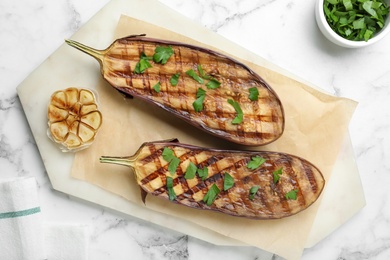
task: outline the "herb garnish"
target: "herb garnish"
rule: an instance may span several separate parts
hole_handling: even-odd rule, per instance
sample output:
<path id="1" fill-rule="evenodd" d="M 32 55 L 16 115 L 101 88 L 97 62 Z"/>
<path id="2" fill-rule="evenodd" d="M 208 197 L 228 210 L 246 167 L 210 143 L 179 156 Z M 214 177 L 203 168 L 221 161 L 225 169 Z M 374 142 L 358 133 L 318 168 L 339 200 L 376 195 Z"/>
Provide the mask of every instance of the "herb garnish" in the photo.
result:
<path id="1" fill-rule="evenodd" d="M 160 81 L 156 83 L 153 87 L 154 90 L 158 93 L 159 93 L 161 88 L 161 84 Z"/>
<path id="2" fill-rule="evenodd" d="M 138 74 L 144 73 L 147 68 L 151 68 L 153 66 L 149 63 L 149 59 L 150 61 L 151 57 L 146 56 L 144 52 L 142 52 L 140 57 L 140 61 L 136 64 L 136 66 L 134 70 L 135 73 Z"/>
<path id="3" fill-rule="evenodd" d="M 258 90 L 256 87 L 251 87 L 253 88 L 249 88 L 249 99 L 252 101 L 254 101 L 258 100 L 259 91 Z"/>
<path id="4" fill-rule="evenodd" d="M 179 76 L 180 78 L 180 73 L 177 73 L 173 75 L 172 76 L 170 80 L 170 82 L 172 86 L 176 86 L 178 84 Z"/>
<path id="5" fill-rule="evenodd" d="M 171 201 L 175 199 L 176 197 L 175 190 L 174 192 L 173 185 L 173 180 L 172 178 L 167 176 L 166 179 L 167 188 L 169 197 L 169 201 L 170 199 Z"/>
<path id="6" fill-rule="evenodd" d="M 247 164 L 247 168 L 252 169 L 250 170 L 254 170 L 261 166 L 261 165 L 267 160 L 259 156 L 254 156 L 256 157 L 252 157 L 250 161 Z"/>
<path id="7" fill-rule="evenodd" d="M 209 190 L 205 196 L 204 195 L 203 202 L 205 202 L 207 206 L 209 206 L 213 203 L 220 192 L 220 190 L 216 185 L 215 183 L 214 183 Z"/>
<path id="8" fill-rule="evenodd" d="M 280 176 L 282 173 L 282 168 L 279 169 L 273 172 L 273 181 L 275 184 L 279 181 L 280 177 Z"/>
<path id="9" fill-rule="evenodd" d="M 292 190 L 285 194 L 285 198 L 287 199 L 296 200 L 297 198 L 298 189 L 293 189 L 295 190 Z"/>
<path id="10" fill-rule="evenodd" d="M 201 179 L 204 180 L 208 177 L 208 169 L 209 168 L 205 167 L 202 169 L 198 168 L 197 171 L 198 174 Z"/>
<path id="11" fill-rule="evenodd" d="M 193 103 L 194 110 L 197 112 L 199 112 L 203 110 L 203 103 L 206 95 L 206 91 L 199 87 L 196 96 L 197 98 Z"/>
<path id="12" fill-rule="evenodd" d="M 206 75 L 200 64 L 198 64 L 197 68 L 199 72 L 199 73 L 203 79 L 207 79 L 210 80 L 213 78 L 209 75 Z"/>
<path id="13" fill-rule="evenodd" d="M 259 189 L 259 186 L 255 185 L 257 186 L 252 186 L 249 192 L 249 199 L 252 200 L 253 200 L 255 195 Z"/>
<path id="14" fill-rule="evenodd" d="M 207 88 L 210 89 L 214 89 L 218 88 L 221 84 L 218 80 L 214 79 L 211 79 L 206 85 Z"/>
<path id="15" fill-rule="evenodd" d="M 177 157 L 173 154 L 173 150 L 169 149 L 171 148 L 165 147 L 162 153 L 163 159 L 168 162 L 169 162 L 175 157 Z"/>
<path id="16" fill-rule="evenodd" d="M 232 120 L 232 124 L 238 124 L 242 123 L 243 119 L 243 112 L 238 102 L 235 101 L 231 99 L 228 99 L 228 103 L 233 106 L 237 114 L 235 118 Z"/>
<path id="17" fill-rule="evenodd" d="M 184 178 L 187 179 L 192 179 L 194 178 L 198 168 L 196 166 L 193 162 L 190 162 L 186 170 Z"/>
<path id="18" fill-rule="evenodd" d="M 173 152 L 170 148 L 165 147 L 162 154 L 164 160 L 168 162 L 169 163 L 168 167 L 168 171 L 172 174 L 173 174 L 176 172 L 177 168 L 180 163 L 180 159 L 175 156 Z"/>
<path id="19" fill-rule="evenodd" d="M 206 85 L 207 88 L 210 89 L 214 89 L 218 88 L 221 84 L 220 82 L 211 76 L 206 74 L 202 68 L 200 63 L 197 67 L 201 78 L 205 79 L 210 80 Z"/>
<path id="20" fill-rule="evenodd" d="M 204 82 L 204 80 L 196 74 L 196 73 L 193 69 L 189 69 L 191 70 L 186 71 L 186 74 L 191 77 L 196 81 L 201 84 L 205 83 Z"/>
<path id="21" fill-rule="evenodd" d="M 226 191 L 232 187 L 233 187 L 234 183 L 234 179 L 233 178 L 230 174 L 226 172 L 224 175 L 224 191 Z"/>
<path id="22" fill-rule="evenodd" d="M 174 52 L 171 46 L 164 47 L 162 46 L 157 46 L 155 50 L 155 55 L 154 53 L 153 58 L 154 62 L 158 63 L 165 64 L 171 56 L 172 54 L 173 56 Z"/>
<path id="23" fill-rule="evenodd" d="M 178 167 L 180 163 L 180 159 L 176 157 L 175 157 L 169 162 L 168 171 L 172 174 L 174 174 L 176 172 L 177 168 Z"/>
<path id="24" fill-rule="evenodd" d="M 323 6 L 327 22 L 334 31 L 345 39 L 357 41 L 367 41 L 372 38 L 373 34 L 383 28 L 386 16 L 389 14 L 389 8 L 384 0 L 325 0 Z"/>

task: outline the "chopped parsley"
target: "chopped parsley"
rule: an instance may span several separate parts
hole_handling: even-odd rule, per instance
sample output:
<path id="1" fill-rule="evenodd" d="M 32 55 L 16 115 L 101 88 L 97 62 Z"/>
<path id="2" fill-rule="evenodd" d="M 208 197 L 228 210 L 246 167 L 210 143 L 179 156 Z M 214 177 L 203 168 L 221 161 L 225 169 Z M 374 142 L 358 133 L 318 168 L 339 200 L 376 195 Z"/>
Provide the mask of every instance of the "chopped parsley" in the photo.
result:
<path id="1" fill-rule="evenodd" d="M 232 187 L 234 186 L 234 179 L 230 174 L 226 172 L 224 175 L 224 191 L 226 191 Z"/>
<path id="2" fill-rule="evenodd" d="M 345 39 L 356 41 L 367 41 L 373 36 L 375 32 L 380 31 L 384 26 L 386 17 L 389 15 L 389 7 L 384 0 L 325 0 L 323 4 L 325 17 L 332 30 Z"/>
<path id="3" fill-rule="evenodd" d="M 175 156 L 173 152 L 174 151 L 169 148 L 165 147 L 162 154 L 164 160 L 168 162 L 169 163 L 168 167 L 168 171 L 172 174 L 173 174 L 176 172 L 177 168 L 180 163 L 180 159 Z"/>
<path id="4" fill-rule="evenodd" d="M 298 189 L 293 189 L 295 190 L 292 190 L 285 194 L 285 197 L 288 201 L 289 199 L 293 200 L 296 200 L 297 198 Z"/>
<path id="5" fill-rule="evenodd" d="M 204 180 L 208 177 L 208 169 L 209 168 L 205 167 L 202 169 L 198 168 L 197 171 L 198 174 L 201 179 Z"/>
<path id="6" fill-rule="evenodd" d="M 167 147 L 165 147 L 162 153 L 163 159 L 168 162 L 169 162 L 175 157 L 176 157 L 171 149 Z"/>
<path id="7" fill-rule="evenodd" d="M 258 100 L 259 91 L 258 91 L 257 87 L 253 87 L 249 89 L 249 98 L 251 101 L 255 101 Z"/>
<path id="8" fill-rule="evenodd" d="M 238 124 L 242 123 L 243 119 L 243 112 L 238 102 L 235 101 L 231 99 L 228 99 L 228 103 L 233 106 L 237 114 L 235 118 L 233 119 L 231 123 L 234 124 Z"/>
<path id="9" fill-rule="evenodd" d="M 172 86 L 176 86 L 178 84 L 179 76 L 180 78 L 180 73 L 177 73 L 173 75 L 172 76 L 170 80 L 170 82 Z"/>
<path id="10" fill-rule="evenodd" d="M 162 83 L 158 82 L 153 86 L 153 88 L 158 94 L 160 92 L 161 88 L 161 84 Z"/>
<path id="11" fill-rule="evenodd" d="M 257 186 L 252 186 L 249 192 L 249 199 L 252 200 L 253 200 L 255 195 L 259 189 L 259 186 L 255 185 Z"/>
<path id="12" fill-rule="evenodd" d="M 171 46 L 163 47 L 165 46 L 157 46 L 155 50 L 155 52 L 153 56 L 153 61 L 157 63 L 166 64 L 166 63 L 170 57 L 174 54 L 174 52 Z"/>
<path id="13" fill-rule="evenodd" d="M 176 157 L 174 157 L 169 163 L 168 170 L 171 174 L 175 174 L 176 171 L 178 166 L 179 166 L 180 162 L 180 159 Z"/>
<path id="14" fill-rule="evenodd" d="M 211 206 L 220 192 L 220 189 L 216 186 L 215 182 L 208 191 L 206 195 L 204 196 L 203 201 L 204 202 L 205 202 L 207 206 Z"/>
<path id="15" fill-rule="evenodd" d="M 254 156 L 256 157 L 252 157 L 250 161 L 248 162 L 247 167 L 248 168 L 252 170 L 254 170 L 261 166 L 261 165 L 267 160 L 259 156 Z"/>
<path id="16" fill-rule="evenodd" d="M 194 163 L 192 162 L 190 162 L 186 170 L 184 178 L 187 179 L 192 179 L 194 178 L 196 173 L 198 169 Z"/>
<path id="17" fill-rule="evenodd" d="M 189 69 L 191 70 L 186 71 L 186 74 L 191 77 L 196 81 L 201 84 L 205 83 L 204 82 L 204 80 L 196 74 L 196 73 L 193 69 Z"/>
<path id="18" fill-rule="evenodd" d="M 175 190 L 174 192 L 173 185 L 173 180 L 172 178 L 167 176 L 166 179 L 167 188 L 168 192 L 169 200 L 173 201 L 176 197 Z"/>
<path id="19" fill-rule="evenodd" d="M 142 52 L 140 58 L 140 60 L 136 65 L 134 72 L 137 74 L 139 74 L 144 73 L 147 68 L 151 68 L 152 66 L 149 62 L 149 61 L 151 58 L 147 56 L 146 56 L 144 52 Z"/>
<path id="20" fill-rule="evenodd" d="M 280 176 L 282 173 L 282 168 L 279 169 L 273 172 L 273 181 L 275 184 L 279 181 L 280 177 Z"/>
<path id="21" fill-rule="evenodd" d="M 207 88 L 210 89 L 214 89 L 218 88 L 221 84 L 218 80 L 214 79 L 211 79 L 206 85 Z"/>
<path id="22" fill-rule="evenodd" d="M 203 69 L 199 63 L 197 67 L 197 68 L 199 72 L 199 73 L 203 79 L 211 80 L 213 78 L 209 75 L 206 75 Z"/>
<path id="23" fill-rule="evenodd" d="M 197 112 L 199 112 L 203 110 L 203 103 L 206 95 L 206 91 L 199 87 L 196 96 L 197 98 L 193 103 L 194 110 Z"/>

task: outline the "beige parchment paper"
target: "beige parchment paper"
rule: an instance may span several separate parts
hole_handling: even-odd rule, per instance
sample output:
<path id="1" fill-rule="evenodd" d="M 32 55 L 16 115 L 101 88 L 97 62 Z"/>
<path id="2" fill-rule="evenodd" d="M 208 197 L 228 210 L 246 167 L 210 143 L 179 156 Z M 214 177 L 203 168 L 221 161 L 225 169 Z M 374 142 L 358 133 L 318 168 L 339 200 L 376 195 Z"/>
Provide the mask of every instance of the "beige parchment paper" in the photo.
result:
<path id="1" fill-rule="evenodd" d="M 238 57 L 233 57 L 246 64 L 268 82 L 277 93 L 283 104 L 286 118 L 284 134 L 280 139 L 266 146 L 253 148 L 232 144 L 198 130 L 183 121 L 156 107 L 136 99 L 126 99 L 102 79 L 96 87 L 103 116 L 103 124 L 93 145 L 87 149 L 76 153 L 71 173 L 72 177 L 86 181 L 125 198 L 131 203 L 171 216 L 187 220 L 191 223 L 259 248 L 275 253 L 287 259 L 299 259 L 301 255 L 322 197 L 308 209 L 294 216 L 279 220 L 253 220 L 234 217 L 218 213 L 188 208 L 151 196 L 147 196 L 146 205 L 142 204 L 139 188 L 130 169 L 126 167 L 99 163 L 99 157 L 103 155 L 118 156 L 126 156 L 134 154 L 143 142 L 174 138 L 178 138 L 180 142 L 207 147 L 234 149 L 269 150 L 290 153 L 305 158 L 317 166 L 328 181 L 341 145 L 348 130 L 348 125 L 357 104 L 354 101 L 325 94 L 282 74 L 243 60 Z M 207 46 L 194 40 L 165 29 L 130 17 L 122 16 L 118 24 L 115 34 L 117 38 L 133 34 L 146 33 L 149 37 L 173 40 L 198 45 L 219 51 L 216 46 Z M 331 192 L 325 188 L 325 192 Z"/>

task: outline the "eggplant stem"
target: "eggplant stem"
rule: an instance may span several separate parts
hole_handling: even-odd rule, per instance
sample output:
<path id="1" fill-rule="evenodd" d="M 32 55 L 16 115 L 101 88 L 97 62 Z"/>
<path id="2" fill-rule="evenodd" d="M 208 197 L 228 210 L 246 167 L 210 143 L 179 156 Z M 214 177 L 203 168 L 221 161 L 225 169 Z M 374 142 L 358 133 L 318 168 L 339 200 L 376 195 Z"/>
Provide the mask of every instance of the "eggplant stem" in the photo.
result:
<path id="1" fill-rule="evenodd" d="M 99 160 L 100 160 L 100 163 L 105 163 L 121 165 L 129 167 L 134 167 L 134 163 L 136 162 L 136 157 L 119 157 L 105 156 L 101 156 Z"/>
<path id="2" fill-rule="evenodd" d="M 79 42 L 68 39 L 65 39 L 65 42 L 72 47 L 73 47 L 93 57 L 97 60 L 98 60 L 100 64 L 102 64 L 105 52 L 105 50 L 97 50 L 93 48 L 80 43 Z"/>

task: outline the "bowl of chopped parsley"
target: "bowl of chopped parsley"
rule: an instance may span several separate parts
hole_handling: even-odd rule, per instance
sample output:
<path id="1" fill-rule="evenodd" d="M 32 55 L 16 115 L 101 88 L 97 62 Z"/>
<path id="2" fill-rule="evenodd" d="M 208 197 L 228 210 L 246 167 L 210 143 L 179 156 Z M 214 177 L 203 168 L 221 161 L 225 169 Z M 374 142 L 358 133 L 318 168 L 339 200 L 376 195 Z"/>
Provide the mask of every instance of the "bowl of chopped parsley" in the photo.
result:
<path id="1" fill-rule="evenodd" d="M 390 32 L 390 0 L 317 0 L 316 3 L 315 11 L 317 23 L 320 30 L 328 40 L 340 46 L 351 48 L 357 48 L 367 46 L 377 42 Z"/>

